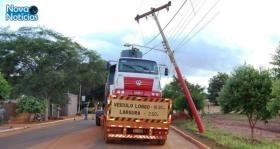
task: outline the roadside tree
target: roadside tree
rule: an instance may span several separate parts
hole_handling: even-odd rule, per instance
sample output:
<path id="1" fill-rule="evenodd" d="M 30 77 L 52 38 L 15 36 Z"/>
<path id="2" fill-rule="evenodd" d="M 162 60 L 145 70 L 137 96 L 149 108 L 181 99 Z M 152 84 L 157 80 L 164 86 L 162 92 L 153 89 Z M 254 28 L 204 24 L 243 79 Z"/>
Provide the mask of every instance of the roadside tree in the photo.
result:
<path id="1" fill-rule="evenodd" d="M 5 99 L 8 98 L 8 97 L 10 94 L 12 88 L 11 87 L 4 77 L 3 76 L 1 72 L 0 73 L 0 101 Z"/>
<path id="2" fill-rule="evenodd" d="M 103 100 L 104 92 L 104 82 L 106 82 L 106 79 L 107 73 L 105 69 L 105 61 L 101 59 L 99 55 L 98 55 L 93 51 L 88 51 L 84 52 L 82 57 L 83 57 L 82 63 L 79 66 L 77 75 L 79 73 L 78 78 L 79 82 L 82 86 L 82 94 L 87 96 L 88 99 L 91 100 L 91 104 L 92 103 L 94 99 L 95 101 L 99 100 Z"/>
<path id="3" fill-rule="evenodd" d="M 274 81 L 273 79 L 272 86 L 272 90 L 271 95 L 272 99 L 271 100 L 268 104 L 268 108 L 270 111 L 272 115 L 272 116 L 276 116 L 280 114 L 279 112 L 280 110 L 280 79 L 275 79 Z"/>
<path id="4" fill-rule="evenodd" d="M 76 42 L 65 36 L 52 30 L 38 27 L 23 27 L 15 31 L 11 31 L 7 28 L 0 28 L 0 54 L 2 55 L 0 58 L 0 68 L 4 75 L 13 87 L 13 94 L 14 98 L 24 95 L 33 96 L 45 100 L 48 106 L 50 102 L 58 104 L 68 103 L 65 93 L 69 92 L 79 94 L 79 86 L 85 86 L 81 89 L 93 88 L 100 85 L 105 76 L 104 61 L 93 51 L 88 50 Z M 47 118 L 48 111 L 46 111 L 46 120 Z"/>
<path id="5" fill-rule="evenodd" d="M 164 97 L 173 99 L 173 109 L 180 111 L 182 111 L 187 110 L 190 116 L 192 117 L 192 114 L 187 102 L 186 101 L 185 96 L 182 91 L 181 88 L 180 84 L 177 78 L 174 77 L 172 82 L 171 83 L 166 85 L 163 91 Z M 199 85 L 195 85 L 190 83 L 186 81 L 187 86 L 189 90 L 196 108 L 198 111 L 203 109 L 204 105 L 205 98 L 206 96 L 204 92 L 203 93 L 204 88 L 200 87 Z"/>
<path id="6" fill-rule="evenodd" d="M 272 55 L 272 62 L 270 62 L 274 67 L 272 69 L 273 76 L 277 78 L 280 78 L 280 41 L 279 44 L 275 51 L 275 53 L 276 54 Z"/>
<path id="7" fill-rule="evenodd" d="M 267 105 L 270 100 L 271 87 L 272 83 L 270 77 L 269 72 L 265 70 L 256 70 L 251 66 L 246 64 L 237 68 L 231 75 L 219 94 L 218 100 L 222 110 L 225 113 L 235 112 L 236 113 L 246 115 L 251 129 L 251 139 L 254 140 L 254 129 L 256 124 L 260 119 L 265 121 L 271 117 L 269 110 L 267 109 Z"/>
<path id="8" fill-rule="evenodd" d="M 275 51 L 275 53 L 276 54 L 272 55 L 272 62 L 270 62 L 274 67 L 272 69 L 272 73 L 274 77 L 272 91 L 271 95 L 272 97 L 271 101 L 268 106 L 269 110 L 271 111 L 274 116 L 278 114 L 279 114 L 280 106 L 280 41 L 279 44 Z"/>
<path id="9" fill-rule="evenodd" d="M 210 102 L 216 104 L 214 105 L 218 105 L 217 97 L 219 96 L 218 94 L 221 90 L 224 85 L 229 77 L 228 74 L 224 73 L 218 72 L 218 74 L 212 77 L 209 82 L 208 91 L 208 98 Z"/>

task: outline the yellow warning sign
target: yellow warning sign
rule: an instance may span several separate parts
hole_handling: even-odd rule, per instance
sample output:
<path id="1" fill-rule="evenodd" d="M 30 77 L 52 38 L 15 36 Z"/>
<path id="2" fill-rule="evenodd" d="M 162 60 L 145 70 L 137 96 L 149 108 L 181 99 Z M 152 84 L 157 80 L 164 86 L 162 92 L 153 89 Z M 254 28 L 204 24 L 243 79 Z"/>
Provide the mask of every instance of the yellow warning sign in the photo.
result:
<path id="1" fill-rule="evenodd" d="M 110 105 L 110 117 L 120 117 L 129 118 L 148 119 L 154 119 L 167 120 L 168 116 L 169 108 L 168 110 L 169 104 L 168 102 L 154 102 L 129 100 L 113 99 L 111 104 Z"/>

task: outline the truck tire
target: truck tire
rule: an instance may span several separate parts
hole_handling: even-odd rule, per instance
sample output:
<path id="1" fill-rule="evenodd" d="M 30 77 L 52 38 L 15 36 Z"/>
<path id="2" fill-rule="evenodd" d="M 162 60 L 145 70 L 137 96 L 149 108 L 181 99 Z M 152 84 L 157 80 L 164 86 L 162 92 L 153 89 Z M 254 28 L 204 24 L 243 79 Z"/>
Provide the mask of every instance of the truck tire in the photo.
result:
<path id="1" fill-rule="evenodd" d="M 101 126 L 100 119 L 99 117 L 96 117 L 96 126 Z"/>
<path id="2" fill-rule="evenodd" d="M 160 145 L 164 145 L 166 141 L 167 140 L 162 139 L 158 139 L 160 140 L 157 140 L 157 144 Z"/>
<path id="3" fill-rule="evenodd" d="M 107 134 L 107 132 L 104 132 L 104 139 L 107 144 L 113 143 L 112 142 L 112 140 L 110 140 Z M 105 129 L 105 131 L 106 131 L 106 130 Z"/>

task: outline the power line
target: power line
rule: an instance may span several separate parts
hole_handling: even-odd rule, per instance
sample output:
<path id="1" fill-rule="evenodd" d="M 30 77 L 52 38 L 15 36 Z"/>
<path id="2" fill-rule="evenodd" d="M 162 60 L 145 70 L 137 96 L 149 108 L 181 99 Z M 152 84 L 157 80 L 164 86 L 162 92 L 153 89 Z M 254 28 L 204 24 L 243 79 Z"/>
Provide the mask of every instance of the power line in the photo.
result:
<path id="1" fill-rule="evenodd" d="M 204 15 L 195 25 L 187 35 L 187 36 L 184 37 L 182 41 L 178 44 L 177 45 L 175 49 L 177 50 L 179 49 L 188 42 L 195 36 L 196 35 L 208 25 L 217 15 L 216 13 L 215 16 L 214 16 L 206 23 L 201 27 L 192 35 L 191 34 L 204 20 L 209 14 L 216 6 L 219 2 L 221 0 L 217 0 L 215 3 Z M 180 37 L 183 33 L 183 32 L 186 28 L 190 22 L 194 17 L 193 16 L 188 22 L 185 20 L 183 24 L 181 26 L 183 27 L 176 27 L 179 28 L 176 32 L 172 32 L 177 34 L 180 30 L 180 33 L 176 36 L 174 36 L 173 40 Z M 171 19 L 165 26 L 162 31 L 167 28 L 167 27 L 174 19 L 182 9 L 185 4 L 188 1 L 186 0 L 185 0 L 180 7 L 176 12 Z M 154 38 L 145 44 L 145 46 L 146 46 L 156 39 L 161 33 L 160 31 Z M 196 6 L 200 7 L 198 8 L 196 13 L 198 13 L 201 9 L 205 3 L 201 3 L 203 4 L 201 6 L 200 3 L 197 3 Z M 145 55 L 151 51 L 153 49 L 150 49 L 150 50 L 144 53 L 143 55 Z M 158 43 L 155 47 L 154 45 L 153 48 L 157 47 L 158 45 Z M 193 10 L 194 13 L 194 8 L 192 4 Z M 188 41 L 187 42 L 183 42 L 186 41 Z M 186 25 L 186 21 L 187 23 Z"/>
<path id="2" fill-rule="evenodd" d="M 184 44 L 184 42 L 190 35 L 198 26 L 199 24 L 200 26 L 200 24 L 208 15 L 216 6 L 220 1 L 221 0 L 217 0 L 215 3 L 204 15 L 195 25 L 191 30 L 185 37 L 181 42 L 181 43 L 178 44 L 175 49 L 177 50 L 181 47 L 180 46 Z"/>
<path id="3" fill-rule="evenodd" d="M 175 18 L 182 9 L 185 4 L 187 1 L 188 0 L 185 0 L 181 5 L 180 7 L 173 16 L 170 20 L 165 26 L 162 31 L 167 28 L 167 27 Z M 148 42 L 144 45 L 147 45 L 149 44 L 156 39 L 160 34 L 160 31 L 157 35 Z M 161 41 L 160 43 L 152 47 L 157 47 L 158 45 L 162 45 Z M 143 54 L 143 55 L 148 54 L 151 50 L 148 51 Z"/>
<path id="4" fill-rule="evenodd" d="M 179 30 L 185 23 L 186 22 L 187 22 L 189 17 L 192 13 L 192 11 L 187 7 L 188 5 L 185 7 L 184 8 L 186 9 L 182 9 L 180 13 L 182 14 L 178 17 L 177 16 L 176 24 L 173 24 L 175 25 L 169 27 L 169 30 L 166 30 L 165 33 L 170 35 L 169 36 L 171 39 L 173 35 L 174 37 Z"/>
<path id="5" fill-rule="evenodd" d="M 174 37 L 175 42 L 178 38 L 178 42 L 176 43 L 179 43 L 179 39 L 183 38 L 184 32 L 192 21 L 193 20 L 195 19 L 195 16 L 191 17 L 188 21 L 189 22 L 185 21 L 180 27 L 177 28 L 179 28 L 176 33 Z M 200 1 L 201 2 L 203 3 L 198 3 L 197 6 L 196 12 L 197 14 L 201 11 L 205 4 L 205 0 L 204 2 Z M 191 14 L 189 14 L 188 18 L 189 18 Z"/>
<path id="6" fill-rule="evenodd" d="M 183 10 L 182 9 L 187 1 L 184 1 L 180 7 L 173 16 L 171 20 L 169 21 L 167 25 L 165 25 L 164 29 L 166 29 L 168 25 L 169 25 L 171 21 L 173 21 L 176 16 L 178 16 L 179 12 Z M 180 30 L 180 28 L 182 28 L 186 22 L 188 20 L 184 19 L 185 18 L 189 18 L 185 16 L 187 15 L 183 15 L 183 18 L 179 23 L 180 26 L 180 23 L 182 27 L 177 27 L 175 28 L 179 28 L 179 29 L 179 30 L 174 31 L 176 32 L 176 33 L 180 31 Z M 160 35 L 160 31 L 153 39 L 149 41 L 150 42 L 144 45 L 146 45 L 152 42 L 152 40 L 154 40 Z M 202 7 L 204 3 L 201 6 L 200 3 L 201 1 L 195 5 L 197 6 L 200 5 L 199 8 L 197 10 L 198 13 Z M 143 54 L 143 56 L 147 54 L 153 50 L 151 49 L 149 50 Z M 158 45 L 162 45 L 161 41 L 160 43 L 152 47 L 154 48 L 158 46 Z M 183 30 L 181 30 L 181 33 L 178 35 L 180 36 L 185 28 L 187 27 L 185 26 Z M 191 11 L 194 12 L 194 7 Z M 189 16 L 192 14 L 190 13 L 189 13 L 188 17 Z M 188 24 L 190 23 L 190 19 L 188 23 Z M 186 13 L 190 12 L 190 11 L 189 11 Z M 191 9 L 187 9 L 189 10 Z M 183 21 L 183 25 L 182 23 Z"/>
<path id="7" fill-rule="evenodd" d="M 162 31 L 162 33 L 165 29 L 172 21 L 177 15 L 182 8 L 185 4 L 187 1 L 188 0 L 185 0 L 180 7 L 176 12 L 171 19 L 164 27 Z M 149 45 L 149 44 L 157 38 L 161 33 L 160 31 L 156 36 L 146 43 L 145 46 Z"/>
<path id="8" fill-rule="evenodd" d="M 216 14 L 212 16 L 210 20 L 209 18 L 209 21 L 208 21 L 202 26 L 191 36 L 189 37 L 191 38 L 189 38 L 183 43 L 181 47 L 187 43 L 193 38 L 201 31 L 215 19 L 219 14 L 219 12 L 216 12 L 218 13 L 214 13 Z M 180 48 L 176 49 L 177 50 Z"/>
<path id="9" fill-rule="evenodd" d="M 180 37 L 183 33 L 183 32 L 191 22 L 192 19 L 193 21 L 194 17 L 195 16 L 191 17 L 190 19 L 181 19 L 181 21 L 179 23 L 176 27 L 176 28 L 173 32 L 170 37 L 171 41 L 170 42 L 176 41 L 176 39 L 180 39 Z M 196 7 L 198 7 L 197 9 L 197 13 L 199 12 L 205 3 L 198 3 L 197 2 Z M 189 18 L 191 16 L 191 12 L 187 17 L 182 17 L 185 18 Z"/>
<path id="10" fill-rule="evenodd" d="M 143 54 L 143 56 L 147 54 L 151 51 L 155 49 L 157 49 L 155 48 L 159 45 L 162 45 L 160 44 L 162 43 L 158 44 L 152 47 L 146 52 Z"/>
<path id="11" fill-rule="evenodd" d="M 193 10 L 194 15 L 196 15 L 195 10 L 193 6 L 192 0 L 190 0 L 190 3 Z"/>

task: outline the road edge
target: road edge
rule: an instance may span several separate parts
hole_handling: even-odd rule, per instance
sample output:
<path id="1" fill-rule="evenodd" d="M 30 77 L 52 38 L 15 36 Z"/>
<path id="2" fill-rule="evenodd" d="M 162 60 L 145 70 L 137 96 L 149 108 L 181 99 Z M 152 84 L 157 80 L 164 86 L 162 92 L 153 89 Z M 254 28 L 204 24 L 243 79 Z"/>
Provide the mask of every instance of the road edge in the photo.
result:
<path id="1" fill-rule="evenodd" d="M 64 121 L 73 120 L 78 120 L 82 118 L 77 118 L 79 119 L 72 117 L 74 118 L 68 118 L 60 120 L 53 121 L 41 123 L 35 124 L 31 124 L 34 126 L 45 126 L 51 124 L 59 123 Z M 0 129 L 0 134 L 2 133 L 16 131 L 16 130 L 20 130 L 24 129 L 31 128 L 30 124 L 26 124 L 25 126 L 19 127 L 9 128 L 1 130 Z"/>
<path id="2" fill-rule="evenodd" d="M 186 134 L 185 133 L 174 126 L 170 126 L 170 128 L 183 137 L 187 140 L 191 142 L 197 146 L 202 149 L 211 149 L 211 148 L 197 140 Z"/>

